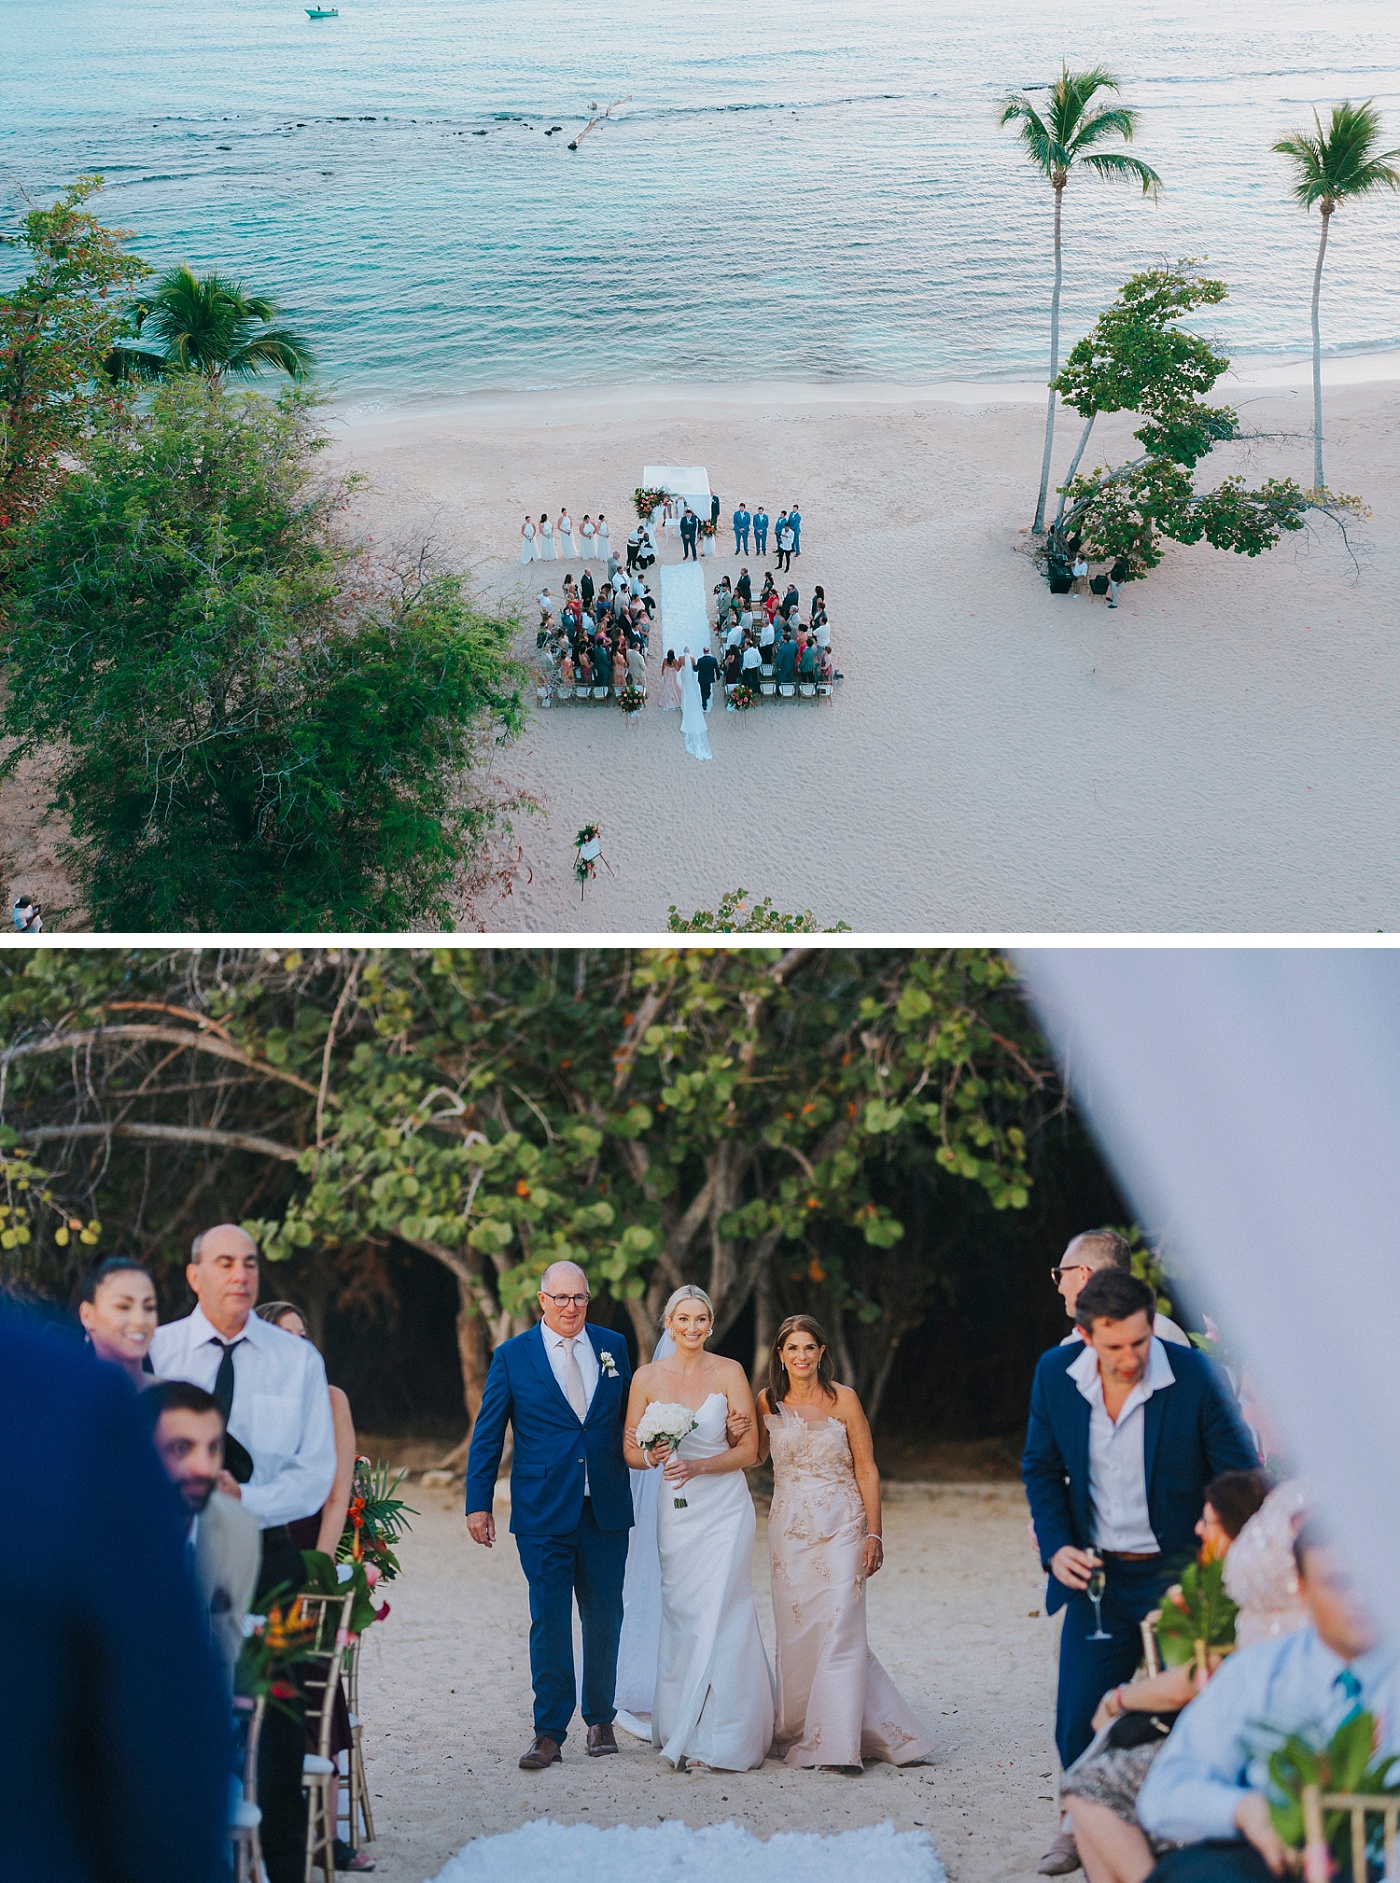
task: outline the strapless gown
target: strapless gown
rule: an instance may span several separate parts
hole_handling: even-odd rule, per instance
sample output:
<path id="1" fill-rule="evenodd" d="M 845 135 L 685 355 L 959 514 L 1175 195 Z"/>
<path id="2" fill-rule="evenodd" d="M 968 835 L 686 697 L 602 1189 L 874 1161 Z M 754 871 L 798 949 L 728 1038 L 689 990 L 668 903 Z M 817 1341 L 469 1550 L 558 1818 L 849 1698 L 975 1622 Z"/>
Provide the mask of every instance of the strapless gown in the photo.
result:
<path id="1" fill-rule="evenodd" d="M 775 1490 L 769 1518 L 771 1581 L 777 1641 L 777 1739 L 790 1766 L 858 1766 L 866 1759 L 906 1765 L 930 1754 L 934 1743 L 870 1650 L 867 1639 L 864 1558 L 867 1527 L 845 1426 L 834 1418 L 812 1421 L 781 1409 L 768 1417 Z"/>
<path id="2" fill-rule="evenodd" d="M 651 1740 L 672 1765 L 684 1758 L 729 1771 L 759 1767 L 771 1746 L 774 1721 L 773 1681 L 759 1630 L 751 1577 L 756 1525 L 754 1506 L 742 1471 L 693 1478 L 682 1490 L 688 1507 L 675 1509 L 675 1488 L 663 1480 L 658 1495 L 657 1529 L 661 1568 L 662 1613 Z M 697 1428 L 682 1442 L 681 1455 L 688 1458 L 716 1457 L 727 1449 L 725 1430 L 728 1407 L 724 1395 L 710 1394 L 697 1413 Z"/>

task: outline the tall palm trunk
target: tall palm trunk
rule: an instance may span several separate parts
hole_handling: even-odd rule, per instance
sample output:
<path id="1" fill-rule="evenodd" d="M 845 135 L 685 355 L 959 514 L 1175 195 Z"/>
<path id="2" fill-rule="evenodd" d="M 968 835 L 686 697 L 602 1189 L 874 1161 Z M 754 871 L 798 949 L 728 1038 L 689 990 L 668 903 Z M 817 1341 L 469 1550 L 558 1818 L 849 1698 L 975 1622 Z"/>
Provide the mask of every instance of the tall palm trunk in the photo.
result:
<path id="1" fill-rule="evenodd" d="M 1032 528 L 1036 535 L 1044 532 L 1044 515 L 1049 484 L 1053 446 L 1056 400 L 1054 382 L 1058 375 L 1059 329 L 1062 276 L 1062 243 L 1061 238 L 1063 182 L 1058 180 L 1054 185 L 1054 278 L 1051 308 L 1051 327 L 1050 388 L 1048 396 L 1044 451 L 1036 511 Z"/>
<path id="2" fill-rule="evenodd" d="M 1325 199 L 1321 206 L 1321 234 L 1315 268 L 1311 308 L 1313 360 L 1314 420 L 1314 488 L 1319 493 L 1325 488 L 1323 468 L 1323 420 L 1320 337 L 1320 290 L 1332 207 Z"/>

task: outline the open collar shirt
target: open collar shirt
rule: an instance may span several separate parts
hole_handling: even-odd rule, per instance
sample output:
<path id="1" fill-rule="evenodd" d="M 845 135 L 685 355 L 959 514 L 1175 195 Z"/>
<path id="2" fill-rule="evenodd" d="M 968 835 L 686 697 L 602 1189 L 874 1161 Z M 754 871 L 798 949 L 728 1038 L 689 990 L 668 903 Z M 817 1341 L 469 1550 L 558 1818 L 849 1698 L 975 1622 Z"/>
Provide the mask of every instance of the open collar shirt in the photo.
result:
<path id="1" fill-rule="evenodd" d="M 312 1342 L 294 1336 L 250 1313 L 233 1354 L 234 1392 L 228 1430 L 246 1448 L 254 1463 L 253 1477 L 241 1490 L 241 1501 L 265 1529 L 318 1513 L 329 1494 L 336 1470 L 334 1432 L 324 1363 Z M 185 1380 L 212 1392 L 222 1356 L 222 1337 L 197 1307 L 189 1317 L 158 1327 L 150 1349 L 154 1371 L 163 1378 Z"/>
<path id="2" fill-rule="evenodd" d="M 1380 1752 L 1400 1752 L 1400 1702 L 1394 1652 L 1383 1645 L 1345 1664 L 1310 1626 L 1284 1637 L 1262 1642 L 1231 1655 L 1182 1715 L 1155 1759 L 1137 1799 L 1138 1818 L 1150 1835 L 1177 1843 L 1238 1837 L 1234 1813 L 1248 1791 L 1268 1792 L 1268 1754 L 1286 1734 L 1297 1732 L 1323 1744 L 1358 1705 L 1377 1719 Z"/>
<path id="3" fill-rule="evenodd" d="M 1144 1408 L 1150 1398 L 1176 1381 L 1164 1344 L 1154 1337 L 1144 1377 L 1129 1393 L 1115 1422 L 1107 1414 L 1097 1354 L 1089 1344 L 1067 1370 L 1090 1407 L 1089 1448 L 1089 1493 L 1094 1516 L 1096 1547 L 1103 1551 L 1155 1555 L 1161 1547 L 1151 1525 L 1147 1493 L 1144 1450 Z"/>

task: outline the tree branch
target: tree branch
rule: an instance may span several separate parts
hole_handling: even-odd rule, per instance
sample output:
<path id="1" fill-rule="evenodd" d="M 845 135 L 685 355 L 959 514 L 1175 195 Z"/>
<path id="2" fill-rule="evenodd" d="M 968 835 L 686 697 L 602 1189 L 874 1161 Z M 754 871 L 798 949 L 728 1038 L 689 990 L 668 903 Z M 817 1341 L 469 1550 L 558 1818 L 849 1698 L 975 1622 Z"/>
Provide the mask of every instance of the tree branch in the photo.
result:
<path id="1" fill-rule="evenodd" d="M 295 1164 L 302 1155 L 300 1150 L 254 1134 L 193 1126 L 182 1126 L 153 1123 L 70 1123 L 28 1128 L 23 1135 L 25 1143 L 38 1143 L 51 1140 L 87 1138 L 106 1139 L 119 1138 L 143 1141 L 198 1144 L 241 1150 Z"/>

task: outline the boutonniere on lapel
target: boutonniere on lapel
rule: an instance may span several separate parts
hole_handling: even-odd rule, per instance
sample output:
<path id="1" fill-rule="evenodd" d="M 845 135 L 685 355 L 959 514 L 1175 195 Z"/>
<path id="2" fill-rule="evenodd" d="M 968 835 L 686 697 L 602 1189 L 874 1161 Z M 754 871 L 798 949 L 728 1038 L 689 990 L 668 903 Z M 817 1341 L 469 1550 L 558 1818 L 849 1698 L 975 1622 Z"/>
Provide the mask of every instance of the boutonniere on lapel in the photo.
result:
<path id="1" fill-rule="evenodd" d="M 599 1350 L 598 1359 L 601 1372 L 608 1378 L 618 1378 L 616 1364 L 612 1352 L 608 1350 Z"/>

